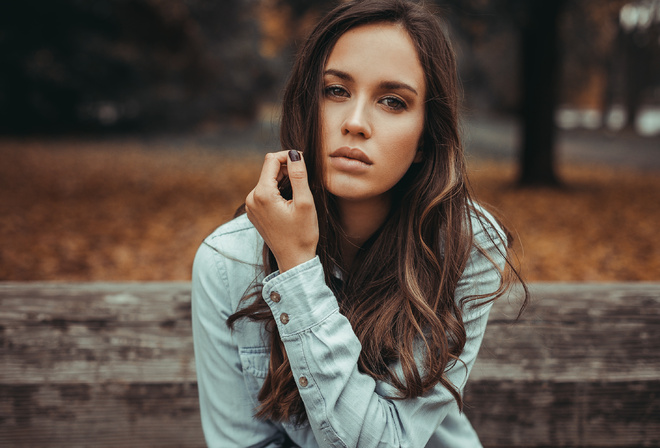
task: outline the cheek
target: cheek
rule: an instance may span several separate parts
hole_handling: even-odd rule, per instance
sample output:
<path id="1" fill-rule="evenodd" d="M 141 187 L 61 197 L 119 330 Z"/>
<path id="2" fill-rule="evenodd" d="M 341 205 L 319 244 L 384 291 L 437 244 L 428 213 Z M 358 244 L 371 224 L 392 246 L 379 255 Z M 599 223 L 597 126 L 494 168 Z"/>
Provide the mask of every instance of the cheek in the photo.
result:
<path id="1" fill-rule="evenodd" d="M 322 153 L 326 153 L 329 149 L 328 147 L 330 138 L 330 134 L 329 130 L 332 129 L 332 118 L 323 107 L 320 111 L 320 123 L 321 149 Z"/>
<path id="2" fill-rule="evenodd" d="M 389 126 L 386 138 L 389 143 L 388 145 L 390 154 L 389 157 L 407 165 L 413 162 L 418 153 L 420 139 L 422 134 L 423 128 L 420 124 L 419 120 L 410 120 L 405 123 L 394 126 Z"/>
<path id="3" fill-rule="evenodd" d="M 388 167 L 387 171 L 383 173 L 388 183 L 391 183 L 390 187 L 394 186 L 405 174 L 416 160 L 415 159 L 418 153 L 419 134 L 415 132 L 406 132 L 395 136 L 394 133 L 389 140 L 388 149 L 386 156 L 387 165 Z"/>

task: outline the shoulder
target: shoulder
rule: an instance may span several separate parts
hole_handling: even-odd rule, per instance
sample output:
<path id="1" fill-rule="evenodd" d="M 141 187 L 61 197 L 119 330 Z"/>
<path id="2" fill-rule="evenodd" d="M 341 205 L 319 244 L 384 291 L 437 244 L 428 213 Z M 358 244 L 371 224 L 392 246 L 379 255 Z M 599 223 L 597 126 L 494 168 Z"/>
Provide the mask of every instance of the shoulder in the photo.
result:
<path id="1" fill-rule="evenodd" d="M 244 214 L 220 226 L 204 239 L 203 244 L 218 250 L 228 251 L 232 253 L 241 252 L 241 248 L 244 249 L 258 245 L 263 243 L 260 236 L 245 214 Z"/>
<path id="2" fill-rule="evenodd" d="M 500 250 L 506 251 L 508 243 L 507 235 L 502 226 L 494 216 L 482 206 L 475 202 L 470 202 L 468 206 L 469 220 L 472 229 L 474 245 L 486 249 L 494 245 L 498 246 Z"/>
<path id="3" fill-rule="evenodd" d="M 502 276 L 508 257 L 508 241 L 506 232 L 494 216 L 479 204 L 472 202 L 469 206 L 469 217 L 473 235 L 470 255 L 461 279 L 462 284 L 471 283 L 484 286 L 489 282 L 496 286 L 493 290 L 500 284 Z"/>
<path id="4" fill-rule="evenodd" d="M 470 202 L 468 214 L 473 236 L 469 255 L 455 292 L 456 300 L 460 303 L 467 299 L 472 303 L 478 306 L 469 306 L 463 320 L 467 322 L 481 316 L 486 316 L 491 306 L 479 306 L 486 303 L 492 303 L 491 299 L 495 298 L 501 290 L 503 283 L 503 278 L 508 257 L 508 246 L 506 234 L 502 227 L 491 213 L 478 204 Z M 471 302 L 478 299 L 475 303 Z"/>
<path id="5" fill-rule="evenodd" d="M 227 294 L 231 299 L 234 309 L 237 302 L 254 283 L 259 281 L 263 275 L 263 266 L 262 259 L 263 241 L 257 231 L 248 219 L 246 215 L 242 215 L 222 225 L 205 238 L 197 251 L 193 265 L 192 279 L 194 295 L 204 290 L 209 297 L 218 297 Z"/>
<path id="6" fill-rule="evenodd" d="M 241 264 L 254 265 L 260 264 L 263 245 L 263 241 L 258 232 L 249 220 L 245 214 L 244 214 L 220 226 L 204 239 L 198 251 L 198 257 L 200 253 L 207 258 L 211 258 L 226 264 L 233 264 L 237 263 Z"/>

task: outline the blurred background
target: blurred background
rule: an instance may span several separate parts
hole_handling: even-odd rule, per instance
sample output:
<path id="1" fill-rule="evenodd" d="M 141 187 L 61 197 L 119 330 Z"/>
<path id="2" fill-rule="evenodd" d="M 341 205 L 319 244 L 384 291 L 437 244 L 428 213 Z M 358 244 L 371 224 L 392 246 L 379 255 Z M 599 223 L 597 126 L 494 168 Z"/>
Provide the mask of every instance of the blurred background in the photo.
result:
<path id="1" fill-rule="evenodd" d="M 0 4 L 0 280 L 189 280 L 193 254 L 203 238 L 232 215 L 257 180 L 264 152 L 278 150 L 279 100 L 297 47 L 320 15 L 338 1 L 266 0 L 30 0 Z M 532 281 L 607 281 L 660 280 L 660 29 L 660 0 L 435 0 L 455 46 L 464 92 L 464 140 L 476 196 L 501 215 L 517 236 L 516 247 L 524 275 Z"/>

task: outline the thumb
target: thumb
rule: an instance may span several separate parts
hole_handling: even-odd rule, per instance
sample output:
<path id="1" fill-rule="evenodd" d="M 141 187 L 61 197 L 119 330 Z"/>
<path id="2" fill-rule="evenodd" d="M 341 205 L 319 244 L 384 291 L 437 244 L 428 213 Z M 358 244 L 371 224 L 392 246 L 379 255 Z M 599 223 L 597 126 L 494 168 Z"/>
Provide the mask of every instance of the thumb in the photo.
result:
<path id="1" fill-rule="evenodd" d="M 308 180 L 306 166 L 302 158 L 302 154 L 295 150 L 290 150 L 288 153 L 287 170 L 292 189 L 293 196 L 293 200 L 296 205 L 304 205 L 304 203 L 313 204 L 313 197 L 308 184 Z"/>

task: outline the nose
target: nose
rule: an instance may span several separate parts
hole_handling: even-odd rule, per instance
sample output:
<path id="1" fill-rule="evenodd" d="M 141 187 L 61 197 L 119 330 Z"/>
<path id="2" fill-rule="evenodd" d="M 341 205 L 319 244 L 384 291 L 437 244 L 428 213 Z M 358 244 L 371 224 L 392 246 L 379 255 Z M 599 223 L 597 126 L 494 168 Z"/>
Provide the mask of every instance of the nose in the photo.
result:
<path id="1" fill-rule="evenodd" d="M 372 133 L 370 119 L 366 104 L 364 104 L 360 101 L 357 101 L 349 107 L 344 121 L 342 124 L 342 131 L 343 135 L 353 135 L 360 136 L 364 138 L 370 138 Z"/>

